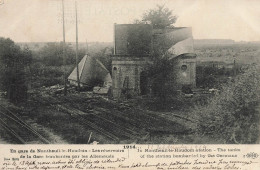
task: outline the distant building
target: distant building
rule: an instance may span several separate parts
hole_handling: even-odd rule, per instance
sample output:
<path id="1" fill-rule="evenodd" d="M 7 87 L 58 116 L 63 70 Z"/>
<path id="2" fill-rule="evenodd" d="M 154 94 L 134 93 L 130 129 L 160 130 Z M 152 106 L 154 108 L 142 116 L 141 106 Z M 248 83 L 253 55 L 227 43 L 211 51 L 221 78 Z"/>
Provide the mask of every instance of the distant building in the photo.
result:
<path id="1" fill-rule="evenodd" d="M 200 66 L 207 67 L 211 67 L 221 69 L 233 69 L 234 67 L 234 61 L 225 61 L 211 60 L 207 59 L 209 60 L 203 61 L 205 60 L 197 61 L 197 65 Z"/>

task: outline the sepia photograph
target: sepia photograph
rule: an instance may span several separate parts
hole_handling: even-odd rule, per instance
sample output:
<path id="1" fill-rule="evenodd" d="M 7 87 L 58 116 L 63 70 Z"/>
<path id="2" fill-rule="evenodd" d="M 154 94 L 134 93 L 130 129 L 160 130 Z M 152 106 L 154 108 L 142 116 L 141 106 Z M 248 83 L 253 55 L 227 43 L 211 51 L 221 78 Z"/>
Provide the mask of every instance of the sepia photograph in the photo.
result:
<path id="1" fill-rule="evenodd" d="M 87 144 L 91 145 L 102 144 L 260 144 L 260 6 L 259 0 L 162 0 L 0 0 L 0 144 Z"/>

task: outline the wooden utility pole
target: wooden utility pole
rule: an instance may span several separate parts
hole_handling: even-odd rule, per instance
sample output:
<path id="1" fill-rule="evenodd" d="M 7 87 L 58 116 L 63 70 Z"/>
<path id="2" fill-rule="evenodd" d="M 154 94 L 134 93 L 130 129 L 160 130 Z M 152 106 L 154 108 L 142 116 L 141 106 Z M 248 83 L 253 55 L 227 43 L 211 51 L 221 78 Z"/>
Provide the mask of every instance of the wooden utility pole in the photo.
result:
<path id="1" fill-rule="evenodd" d="M 233 69 L 234 73 L 233 71 L 234 76 L 236 76 L 236 59 L 235 54 L 233 57 L 234 61 L 233 65 Z"/>
<path id="2" fill-rule="evenodd" d="M 80 91 L 80 84 L 79 75 L 78 60 L 78 27 L 77 12 L 77 3 L 75 0 L 75 7 L 76 21 L 76 62 L 77 76 L 77 82 L 78 88 L 77 89 L 79 93 Z"/>
<path id="3" fill-rule="evenodd" d="M 88 47 L 88 43 L 86 38 L 86 54 L 87 56 L 89 52 Z"/>
<path id="4" fill-rule="evenodd" d="M 65 26 L 64 11 L 64 0 L 62 0 L 62 10 L 63 26 L 63 63 L 64 79 L 64 94 L 66 97 L 67 93 L 67 85 L 66 81 L 67 83 L 66 76 L 66 71 L 65 67 L 66 63 L 65 52 Z"/>
<path id="5" fill-rule="evenodd" d="M 115 56 L 116 54 L 116 29 L 115 31 L 116 27 L 116 23 L 114 23 L 114 36 L 113 34 L 114 38 L 114 51 L 113 52 Z"/>

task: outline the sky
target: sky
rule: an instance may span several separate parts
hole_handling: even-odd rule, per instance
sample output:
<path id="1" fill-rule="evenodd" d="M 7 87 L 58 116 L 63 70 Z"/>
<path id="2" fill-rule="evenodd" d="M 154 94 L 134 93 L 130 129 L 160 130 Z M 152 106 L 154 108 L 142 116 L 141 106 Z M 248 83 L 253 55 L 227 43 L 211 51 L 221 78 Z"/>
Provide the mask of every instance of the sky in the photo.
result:
<path id="1" fill-rule="evenodd" d="M 177 27 L 192 27 L 193 37 L 196 39 L 232 39 L 236 41 L 260 41 L 260 0 L 64 0 L 65 4 L 65 16 L 66 22 L 65 26 L 66 42 L 75 42 L 75 1 L 77 1 L 78 14 L 79 24 L 78 23 L 79 42 L 113 42 L 113 35 L 114 23 L 121 24 L 132 23 L 136 19 L 141 19 L 143 13 L 148 10 L 156 7 L 156 4 L 164 5 L 173 11 L 173 14 L 178 16 L 178 20 L 174 25 Z M 63 40 L 62 24 L 61 19 L 61 0 L 0 0 L 5 2 L 0 7 L 0 36 L 10 38 L 16 42 L 58 42 Z"/>

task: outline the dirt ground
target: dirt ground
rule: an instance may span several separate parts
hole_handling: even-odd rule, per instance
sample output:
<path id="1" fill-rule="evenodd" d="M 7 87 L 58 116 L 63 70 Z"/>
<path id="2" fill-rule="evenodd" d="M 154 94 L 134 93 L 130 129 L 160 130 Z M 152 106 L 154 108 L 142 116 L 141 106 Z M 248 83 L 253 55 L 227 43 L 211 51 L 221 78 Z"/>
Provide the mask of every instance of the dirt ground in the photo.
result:
<path id="1" fill-rule="evenodd" d="M 156 105 L 160 106 L 161 104 L 148 97 L 140 97 L 136 99 L 131 99 L 121 102 L 109 99 L 105 96 L 94 94 L 91 92 L 82 92 L 78 93 L 74 91 L 70 92 L 65 96 L 62 94 L 55 94 L 55 90 L 47 88 L 42 88 L 30 92 L 27 102 L 22 103 L 18 107 L 12 108 L 14 110 L 35 129 L 40 129 L 40 131 L 51 143 L 70 144 L 89 144 L 93 143 L 108 144 L 126 144 L 132 143 L 147 144 L 145 143 L 162 144 L 209 143 L 219 143 L 219 141 L 214 140 L 206 136 L 202 137 L 196 135 L 196 120 L 190 112 L 193 107 L 191 103 L 202 102 L 201 97 L 195 98 L 184 98 L 172 101 L 168 103 L 163 107 L 157 107 Z"/>

